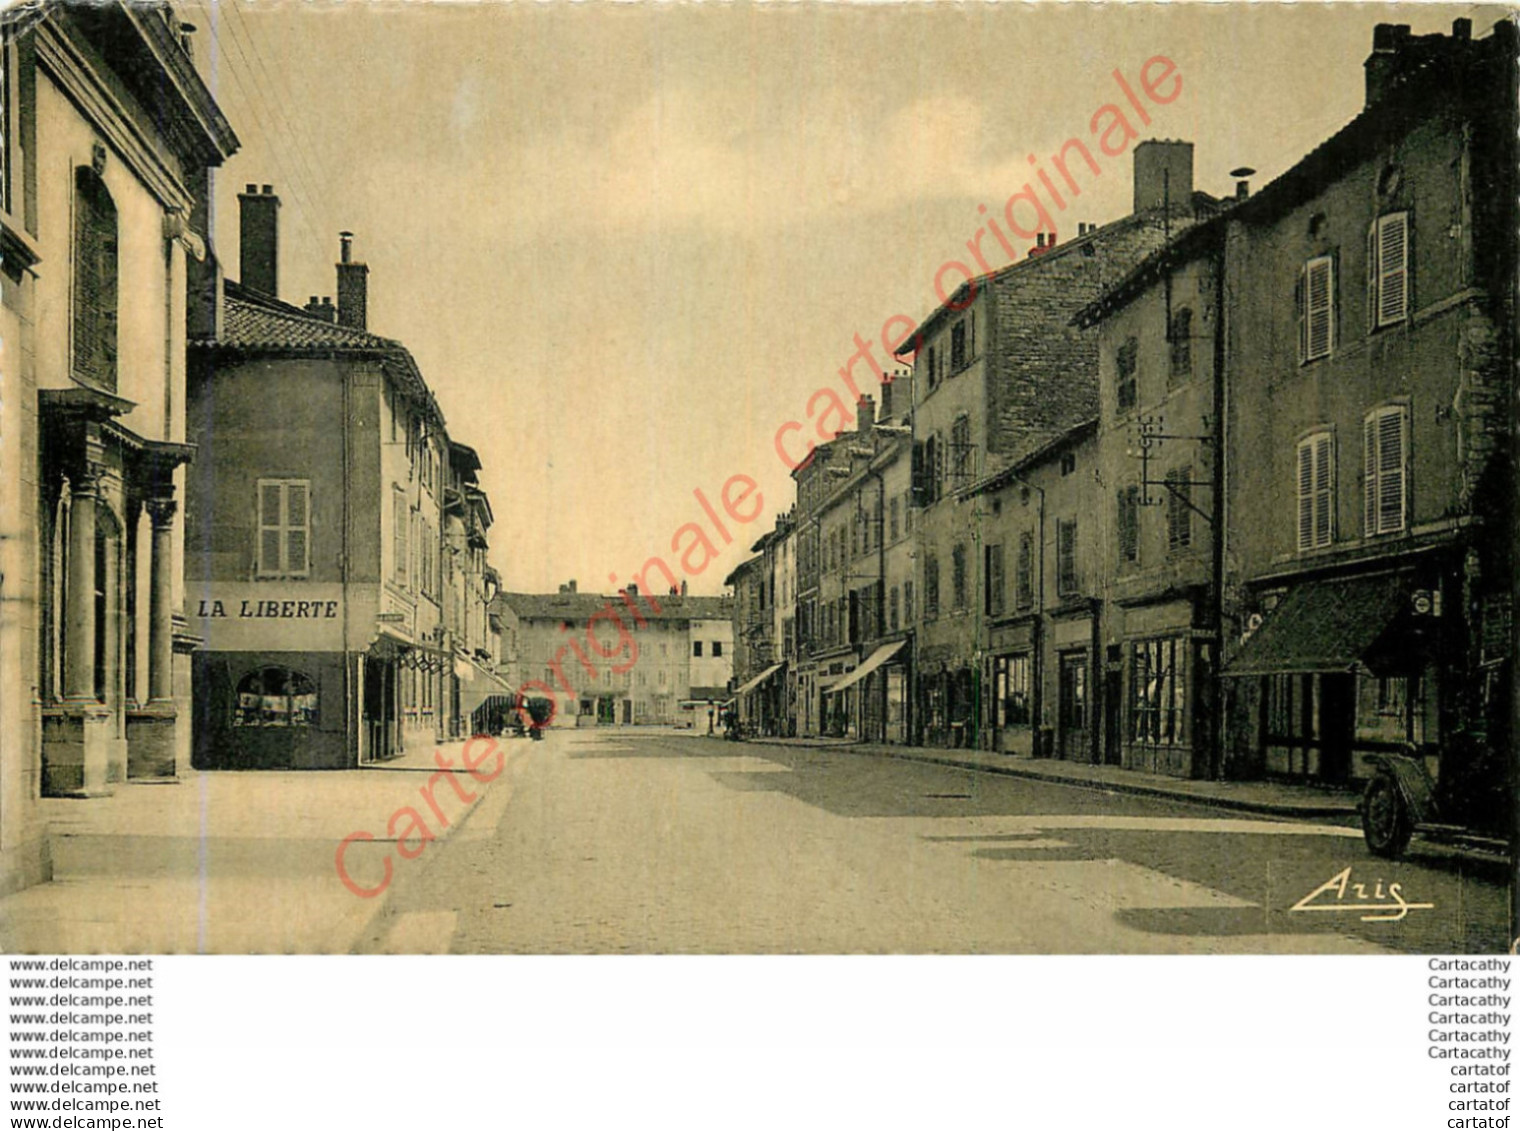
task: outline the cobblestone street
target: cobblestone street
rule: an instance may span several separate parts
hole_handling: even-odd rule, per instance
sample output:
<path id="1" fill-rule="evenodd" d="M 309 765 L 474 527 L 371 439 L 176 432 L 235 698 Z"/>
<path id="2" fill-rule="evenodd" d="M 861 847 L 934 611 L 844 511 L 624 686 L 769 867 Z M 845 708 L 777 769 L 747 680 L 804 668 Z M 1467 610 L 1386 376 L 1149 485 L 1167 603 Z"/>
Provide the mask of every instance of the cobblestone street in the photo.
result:
<path id="1" fill-rule="evenodd" d="M 553 731 L 543 743 L 510 743 L 507 767 L 464 828 L 398 877 L 389 906 L 359 948 L 364 951 L 477 953 L 570 952 L 1342 953 L 1495 951 L 1504 949 L 1507 903 L 1501 876 L 1464 860 L 1417 852 L 1396 864 L 1372 858 L 1349 824 L 1260 818 L 1189 803 L 1137 797 L 849 752 L 723 741 L 668 731 Z M 1363 921 L 1363 908 L 1311 913 L 1290 908 L 1350 866 L 1352 871 L 1339 903 L 1373 902 L 1397 884 L 1411 908 L 1399 921 Z M 1331 890 L 1313 901 L 1321 906 L 1338 902 Z"/>

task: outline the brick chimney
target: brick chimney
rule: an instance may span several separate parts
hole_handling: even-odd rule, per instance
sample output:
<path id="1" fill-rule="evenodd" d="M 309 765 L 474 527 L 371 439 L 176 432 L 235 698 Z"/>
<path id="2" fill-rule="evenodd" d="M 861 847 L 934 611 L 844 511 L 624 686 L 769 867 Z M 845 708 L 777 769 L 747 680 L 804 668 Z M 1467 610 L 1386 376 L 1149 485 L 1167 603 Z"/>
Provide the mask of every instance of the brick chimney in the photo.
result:
<path id="1" fill-rule="evenodd" d="M 1150 139 L 1139 143 L 1134 150 L 1133 189 L 1133 212 L 1139 213 L 1164 207 L 1169 199 L 1171 210 L 1190 210 L 1193 187 L 1193 143 L 1184 141 Z"/>
<path id="2" fill-rule="evenodd" d="M 339 324 L 361 330 L 367 330 L 367 265 L 353 260 L 352 255 L 353 232 L 345 231 L 340 233 L 340 260 L 337 265 L 337 320 Z"/>
<path id="3" fill-rule="evenodd" d="M 278 212 L 281 201 L 270 185 L 263 185 L 261 192 L 255 184 L 249 184 L 238 197 L 240 208 L 240 280 L 242 285 L 270 297 L 278 297 Z"/>
<path id="4" fill-rule="evenodd" d="M 883 422 L 891 420 L 893 409 L 893 388 L 896 378 L 896 373 L 888 375 L 888 379 L 880 384 L 880 417 Z"/>
<path id="5" fill-rule="evenodd" d="M 1365 78 L 1365 104 L 1369 106 L 1383 97 L 1406 78 L 1420 71 L 1433 61 L 1441 59 L 1458 60 L 1475 48 L 1472 39 L 1472 21 L 1468 18 L 1459 18 L 1453 21 L 1451 37 L 1436 33 L 1420 36 L 1412 35 L 1410 25 L 1379 24 L 1374 27 L 1372 52 L 1364 62 Z M 1503 38 L 1510 23 L 1502 20 L 1494 29 L 1495 36 Z"/>
<path id="6" fill-rule="evenodd" d="M 862 436 L 867 436 L 871 434 L 874 428 L 875 420 L 875 401 L 869 395 L 862 395 L 856 406 L 857 420 L 857 433 Z"/>

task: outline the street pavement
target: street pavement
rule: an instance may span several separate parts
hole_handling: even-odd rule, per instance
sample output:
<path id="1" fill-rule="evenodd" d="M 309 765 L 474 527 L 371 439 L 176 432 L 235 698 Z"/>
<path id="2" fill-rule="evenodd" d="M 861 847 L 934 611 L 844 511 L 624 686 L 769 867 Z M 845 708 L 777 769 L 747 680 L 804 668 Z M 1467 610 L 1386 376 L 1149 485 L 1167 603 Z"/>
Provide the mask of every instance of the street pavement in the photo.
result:
<path id="1" fill-rule="evenodd" d="M 832 748 L 746 742 L 741 745 L 673 731 L 552 731 L 542 743 L 520 743 L 463 828 L 402 869 L 354 949 L 382 953 L 1253 953 L 1497 952 L 1507 949 L 1508 900 L 1502 867 L 1417 846 L 1409 858 L 1392 864 L 1369 856 L 1351 819 L 1290 820 L 1245 814 L 1191 801 L 1141 796 Z M 1318 890 L 1307 911 L 1293 908 Z"/>

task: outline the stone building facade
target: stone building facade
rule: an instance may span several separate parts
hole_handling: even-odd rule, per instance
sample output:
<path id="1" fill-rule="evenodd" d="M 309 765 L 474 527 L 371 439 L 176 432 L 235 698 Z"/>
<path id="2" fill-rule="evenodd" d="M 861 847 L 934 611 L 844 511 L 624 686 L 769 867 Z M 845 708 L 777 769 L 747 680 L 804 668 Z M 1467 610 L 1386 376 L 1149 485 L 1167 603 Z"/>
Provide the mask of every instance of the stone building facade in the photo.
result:
<path id="1" fill-rule="evenodd" d="M 40 794 L 91 797 L 107 794 L 124 780 L 173 777 L 187 755 L 190 691 L 182 568 L 184 468 L 194 454 L 185 437 L 185 347 L 190 291 L 210 252 L 207 219 L 211 172 L 235 152 L 239 142 L 195 69 L 188 32 L 164 3 L 18 8 L 0 23 L 0 249 L 5 277 L 0 289 L 0 335 L 7 346 L 0 374 L 0 785 L 0 891 L 47 878 L 47 849 L 34 804 Z"/>

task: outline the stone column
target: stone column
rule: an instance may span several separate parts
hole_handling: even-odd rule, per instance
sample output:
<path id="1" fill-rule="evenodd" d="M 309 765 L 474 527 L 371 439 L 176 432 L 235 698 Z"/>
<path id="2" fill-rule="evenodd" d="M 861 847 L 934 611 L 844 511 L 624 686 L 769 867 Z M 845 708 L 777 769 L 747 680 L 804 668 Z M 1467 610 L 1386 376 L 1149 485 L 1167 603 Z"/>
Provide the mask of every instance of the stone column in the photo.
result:
<path id="1" fill-rule="evenodd" d="M 151 703 L 172 703 L 173 627 L 172 623 L 173 579 L 173 519 L 177 506 L 173 499 L 154 499 L 147 504 L 151 520 L 150 597 L 149 620 L 149 699 Z"/>
<path id="2" fill-rule="evenodd" d="M 160 495 L 146 502 L 151 521 L 148 674 L 149 702 L 129 718 L 128 778 L 164 779 L 177 776 L 177 719 L 173 683 L 173 623 L 174 519 L 177 505 L 174 499 Z"/>
<path id="3" fill-rule="evenodd" d="M 71 486 L 68 553 L 66 573 L 64 694 L 67 703 L 96 702 L 95 675 L 96 624 L 95 620 L 96 558 L 98 479 L 92 474 L 76 476 Z"/>
<path id="4" fill-rule="evenodd" d="M 111 715 L 96 697 L 95 678 L 96 621 L 95 614 L 98 466 L 85 460 L 80 470 L 72 477 L 64 610 L 64 696 L 61 707 L 44 712 L 43 791 L 45 795 L 85 797 L 107 795 Z"/>

